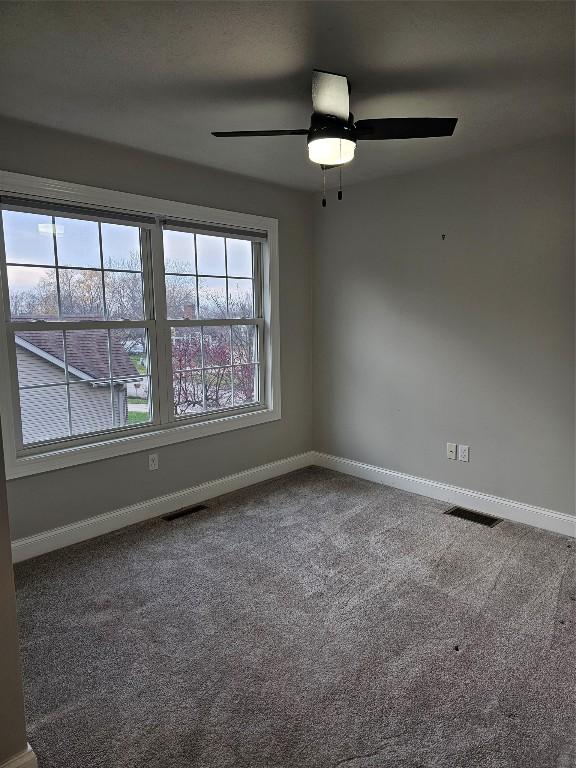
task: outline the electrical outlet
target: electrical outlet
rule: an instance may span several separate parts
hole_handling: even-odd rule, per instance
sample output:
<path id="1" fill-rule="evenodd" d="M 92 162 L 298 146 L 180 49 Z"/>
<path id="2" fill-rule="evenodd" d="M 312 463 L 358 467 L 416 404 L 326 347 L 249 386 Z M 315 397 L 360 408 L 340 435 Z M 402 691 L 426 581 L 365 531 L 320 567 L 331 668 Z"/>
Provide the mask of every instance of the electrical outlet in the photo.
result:
<path id="1" fill-rule="evenodd" d="M 449 442 L 448 441 L 446 450 L 447 452 L 447 458 L 451 460 L 456 460 L 457 456 L 457 445 L 458 444 Z"/>
<path id="2" fill-rule="evenodd" d="M 157 453 L 151 453 L 153 454 L 149 454 L 148 458 L 149 462 L 149 470 L 152 471 L 158 470 L 159 466 L 159 458 Z"/>
<path id="3" fill-rule="evenodd" d="M 458 461 L 469 462 L 469 454 L 470 448 L 466 445 L 458 445 Z"/>

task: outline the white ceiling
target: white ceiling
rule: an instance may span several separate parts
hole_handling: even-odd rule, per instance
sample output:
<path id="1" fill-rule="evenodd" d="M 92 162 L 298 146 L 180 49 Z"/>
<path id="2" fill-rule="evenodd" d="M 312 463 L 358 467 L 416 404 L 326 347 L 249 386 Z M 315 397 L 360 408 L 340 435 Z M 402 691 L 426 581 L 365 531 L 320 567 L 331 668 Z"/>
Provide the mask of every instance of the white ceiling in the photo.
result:
<path id="1" fill-rule="evenodd" d="M 308 127 L 311 108 L 311 69 L 318 68 L 347 74 L 352 84 L 351 107 L 356 119 L 393 116 L 457 116 L 460 120 L 453 138 L 361 143 L 345 175 L 348 183 L 411 169 L 466 154 L 572 132 L 574 83 L 573 74 L 574 4 L 566 2 L 213 2 L 0 2 L 0 114 L 300 188 L 318 188 L 320 171 L 307 160 L 305 137 L 215 139 L 210 130 Z"/>

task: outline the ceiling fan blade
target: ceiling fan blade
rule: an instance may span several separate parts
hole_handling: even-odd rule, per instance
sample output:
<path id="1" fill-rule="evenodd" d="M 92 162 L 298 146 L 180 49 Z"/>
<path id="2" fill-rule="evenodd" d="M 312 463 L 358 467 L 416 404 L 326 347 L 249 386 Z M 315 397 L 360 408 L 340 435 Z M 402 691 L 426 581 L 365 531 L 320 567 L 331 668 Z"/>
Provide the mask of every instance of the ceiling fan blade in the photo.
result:
<path id="1" fill-rule="evenodd" d="M 377 140 L 418 138 L 452 136 L 457 122 L 457 118 L 385 118 L 383 119 L 370 119 L 357 121 L 355 125 L 356 140 Z"/>
<path id="2" fill-rule="evenodd" d="M 346 121 L 349 119 L 349 86 L 347 78 L 344 76 L 313 69 L 312 86 L 312 95 L 313 109 L 314 113 L 330 115 Z"/>
<path id="3" fill-rule="evenodd" d="M 293 130 L 274 130 L 252 131 L 218 131 L 212 132 L 212 135 L 216 137 L 240 137 L 263 136 L 275 136 L 298 135 L 308 135 L 308 129 L 295 129 Z"/>

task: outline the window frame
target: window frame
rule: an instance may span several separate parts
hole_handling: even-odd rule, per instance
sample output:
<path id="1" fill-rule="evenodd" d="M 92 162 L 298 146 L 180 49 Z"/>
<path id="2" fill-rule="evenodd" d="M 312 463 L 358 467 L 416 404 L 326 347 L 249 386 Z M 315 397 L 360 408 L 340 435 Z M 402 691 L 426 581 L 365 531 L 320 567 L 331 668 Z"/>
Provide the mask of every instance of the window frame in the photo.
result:
<path id="1" fill-rule="evenodd" d="M 210 208 L 8 172 L 0 171 L 0 195 L 37 201 L 44 211 L 51 205 L 68 205 L 105 219 L 107 214 L 154 220 L 153 224 L 140 223 L 149 233 L 142 255 L 142 267 L 147 276 L 144 282 L 144 319 L 131 321 L 75 321 L 73 329 L 66 320 L 28 322 L 36 330 L 58 330 L 65 325 L 71 330 L 84 326 L 154 328 L 149 335 L 150 375 L 152 379 L 152 420 L 140 426 L 120 427 L 112 430 L 40 445 L 30 448 L 19 445 L 20 419 L 15 343 L 10 338 L 14 333 L 9 311 L 4 240 L 0 237 L 0 288 L 3 298 L 0 322 L 0 363 L 8 375 L 0 376 L 0 407 L 7 478 L 12 479 L 159 447 L 281 419 L 278 284 L 278 220 L 273 218 Z M 172 326 L 211 326 L 216 323 L 208 319 L 171 320 L 166 317 L 162 223 L 188 230 L 221 231 L 222 235 L 244 232 L 249 239 L 260 232 L 258 267 L 259 274 L 254 274 L 254 286 L 258 285 L 260 307 L 255 308 L 254 318 L 221 320 L 224 325 L 256 325 L 259 341 L 260 403 L 185 416 L 173 415 L 170 336 Z M 154 317 L 150 312 L 150 289 L 155 294 Z M 168 372 L 163 378 L 160 374 L 161 366 Z M 26 323 L 17 322 L 22 331 Z"/>

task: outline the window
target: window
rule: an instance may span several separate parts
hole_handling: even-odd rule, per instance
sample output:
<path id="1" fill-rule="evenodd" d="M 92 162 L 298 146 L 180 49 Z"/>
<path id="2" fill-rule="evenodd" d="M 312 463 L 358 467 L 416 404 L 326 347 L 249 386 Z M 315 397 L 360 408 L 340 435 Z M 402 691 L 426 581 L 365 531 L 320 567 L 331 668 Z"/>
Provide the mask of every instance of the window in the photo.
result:
<path id="1" fill-rule="evenodd" d="M 16 364 L 18 412 L 21 429 L 17 446 L 21 449 L 150 422 L 154 419 L 151 396 L 150 339 L 153 335 L 153 307 L 145 300 L 143 254 L 149 240 L 149 229 L 131 223 L 106 221 L 102 219 L 6 205 L 1 207 L 7 280 L 9 341 Z"/>
<path id="2" fill-rule="evenodd" d="M 279 416 L 278 403 L 272 403 L 277 364 L 272 364 L 271 245 L 274 229 L 269 220 L 235 214 L 234 224 L 204 219 L 196 220 L 194 214 L 206 210 L 151 199 L 140 213 L 114 205 L 86 205 L 84 197 L 96 197 L 86 188 L 65 185 L 79 193 L 74 203 L 7 193 L 0 196 L 4 353 L 10 380 L 2 397 L 4 422 L 8 411 L 11 439 L 7 454 L 12 456 L 12 477 L 189 438 L 263 421 Z M 146 199 L 99 191 L 101 197 L 141 203 Z M 237 226 L 246 219 L 259 226 Z"/>
<path id="3" fill-rule="evenodd" d="M 173 415 L 178 418 L 221 409 L 254 407 L 259 401 L 259 387 L 261 376 L 259 362 L 260 336 L 263 329 L 259 275 L 260 244 L 247 238 L 220 236 L 166 226 L 163 233 L 165 289 L 168 322 L 170 327 L 170 354 L 172 365 Z"/>

